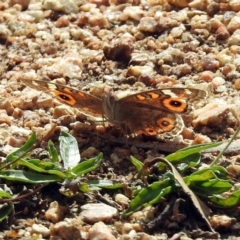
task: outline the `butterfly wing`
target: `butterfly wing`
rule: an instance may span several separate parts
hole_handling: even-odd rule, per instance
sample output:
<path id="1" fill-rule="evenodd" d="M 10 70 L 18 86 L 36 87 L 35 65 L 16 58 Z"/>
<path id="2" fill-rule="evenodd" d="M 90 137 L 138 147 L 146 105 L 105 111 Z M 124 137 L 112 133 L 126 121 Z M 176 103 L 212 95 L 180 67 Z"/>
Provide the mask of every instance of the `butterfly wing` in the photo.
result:
<path id="1" fill-rule="evenodd" d="M 142 135 L 142 134 L 150 136 L 157 136 L 161 135 L 161 137 L 166 138 L 170 138 L 174 136 L 178 135 L 182 132 L 184 125 L 182 119 L 179 115 L 161 110 L 150 109 L 144 108 L 131 108 L 130 106 L 128 116 L 131 116 L 125 120 L 125 130 L 127 126 L 127 133 L 132 133 L 136 135 Z M 124 125 L 120 126 L 124 128 Z"/>
<path id="2" fill-rule="evenodd" d="M 182 130 L 184 125 L 181 117 L 174 113 L 189 113 L 192 108 L 192 103 L 197 100 L 202 99 L 206 97 L 206 92 L 201 90 L 188 88 L 170 88 L 168 89 L 160 89 L 147 91 L 138 93 L 124 97 L 125 98 L 118 99 L 110 92 L 105 92 L 103 96 L 103 105 L 106 115 L 110 122 L 116 125 L 120 125 L 123 129 L 125 128 L 129 132 L 136 134 L 156 135 L 161 134 L 161 135 L 170 136 L 178 135 Z"/>
<path id="3" fill-rule="evenodd" d="M 165 89 L 159 89 L 142 92 L 127 96 L 118 100 L 119 105 L 127 104 L 126 105 L 135 103 L 134 104 L 137 108 L 160 109 L 170 112 L 182 114 L 183 113 L 187 114 L 192 110 L 192 106 L 195 101 L 206 98 L 207 92 L 202 90 L 197 89 L 187 88 L 167 88 Z"/>
<path id="4" fill-rule="evenodd" d="M 94 96 L 86 93 L 82 91 L 59 84 L 51 83 L 47 81 L 39 80 L 35 80 L 21 79 L 21 80 L 25 85 L 37 90 L 45 92 L 57 98 L 60 102 L 68 105 L 72 107 L 77 108 L 86 115 L 89 115 L 95 117 L 103 117 L 102 101 L 101 99 Z"/>

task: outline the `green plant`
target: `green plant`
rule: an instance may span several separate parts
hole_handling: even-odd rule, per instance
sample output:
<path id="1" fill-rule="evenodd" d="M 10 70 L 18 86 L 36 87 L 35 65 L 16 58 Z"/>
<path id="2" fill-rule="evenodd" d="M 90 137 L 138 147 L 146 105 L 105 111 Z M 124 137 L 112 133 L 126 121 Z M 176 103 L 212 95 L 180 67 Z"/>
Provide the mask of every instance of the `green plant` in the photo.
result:
<path id="1" fill-rule="evenodd" d="M 83 176 L 99 167 L 102 160 L 102 152 L 97 157 L 86 160 L 87 161 L 80 162 L 80 155 L 77 142 L 75 138 L 66 132 L 61 132 L 59 139 L 60 141 L 60 151 L 61 159 L 59 156 L 56 149 L 51 141 L 48 142 L 48 152 L 49 158 L 41 159 L 43 160 L 37 159 L 29 158 L 32 149 L 34 149 L 37 142 L 36 134 L 34 132 L 22 147 L 8 155 L 5 161 L 0 164 L 0 178 L 3 179 L 14 182 L 21 182 L 31 184 L 38 186 L 34 192 L 38 191 L 47 184 L 55 182 L 59 182 L 64 184 L 77 178 L 83 177 Z M 12 210 L 14 206 L 12 202 L 21 200 L 25 196 L 19 196 L 15 197 L 5 189 L 0 188 L 0 203 L 7 203 L 0 209 L 0 221 L 7 217 Z M 78 191 L 87 192 L 92 188 L 101 184 L 105 186 L 113 183 L 111 182 L 97 183 L 94 181 L 80 181 L 78 187 Z M 66 195 L 71 195 L 69 192 L 65 191 L 61 192 Z"/>

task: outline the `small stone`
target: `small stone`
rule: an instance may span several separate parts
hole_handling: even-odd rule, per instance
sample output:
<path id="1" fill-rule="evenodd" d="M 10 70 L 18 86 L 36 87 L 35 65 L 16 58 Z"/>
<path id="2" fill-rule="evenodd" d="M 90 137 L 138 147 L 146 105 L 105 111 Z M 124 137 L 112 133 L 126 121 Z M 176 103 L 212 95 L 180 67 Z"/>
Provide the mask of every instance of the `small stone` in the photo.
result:
<path id="1" fill-rule="evenodd" d="M 80 226 L 81 228 L 82 223 L 77 219 L 73 219 L 73 221 L 62 221 L 57 223 L 53 226 L 50 227 L 51 235 L 52 235 L 57 238 L 52 238 L 55 239 L 59 239 L 59 237 L 64 240 L 76 239 L 79 240 L 83 239 L 81 235 Z"/>
<path id="2" fill-rule="evenodd" d="M 96 157 L 99 153 L 99 150 L 93 147 L 90 147 L 88 148 L 82 152 L 81 153 L 81 158 L 83 158 L 88 159 L 92 157 Z"/>
<path id="3" fill-rule="evenodd" d="M 192 145 L 194 145 L 206 143 L 211 143 L 211 139 L 210 138 L 206 136 L 201 134 L 197 134 L 195 138 L 192 142 Z"/>
<path id="4" fill-rule="evenodd" d="M 116 240 L 116 239 L 111 233 L 107 226 L 102 222 L 98 222 L 94 224 L 89 230 L 89 239 L 100 240 Z"/>
<path id="5" fill-rule="evenodd" d="M 96 4 L 98 7 L 103 6 L 108 6 L 109 5 L 109 1 L 107 0 L 90 0 L 89 2 L 93 4 Z"/>
<path id="6" fill-rule="evenodd" d="M 227 171 L 235 177 L 239 178 L 240 174 L 240 166 L 236 164 L 232 164 L 226 167 Z"/>
<path id="7" fill-rule="evenodd" d="M 128 6 L 123 10 L 123 14 L 129 18 L 135 20 L 139 22 L 144 16 L 144 12 L 141 8 L 140 6 Z"/>
<path id="8" fill-rule="evenodd" d="M 65 27 L 69 26 L 70 20 L 69 22 L 69 17 L 64 15 L 65 16 L 61 16 L 60 19 L 59 17 L 55 24 L 55 26 L 59 28 L 64 27 Z"/>
<path id="9" fill-rule="evenodd" d="M 94 223 L 100 221 L 108 222 L 112 220 L 114 217 L 118 216 L 118 211 L 117 209 L 112 207 L 105 204 L 100 203 L 98 204 L 86 204 L 81 207 L 82 211 L 80 214 L 80 217 L 84 219 L 83 220 L 89 223 Z"/>
<path id="10" fill-rule="evenodd" d="M 131 223 L 124 223 L 122 227 L 122 232 L 120 233 L 125 234 L 126 234 L 133 230 L 133 227 Z"/>
<path id="11" fill-rule="evenodd" d="M 78 11 L 78 7 L 76 1 L 77 0 L 45 0 L 43 3 L 43 8 L 49 10 L 51 10 L 59 12 L 70 13 L 77 13 Z"/>
<path id="12" fill-rule="evenodd" d="M 132 66 L 132 65 L 128 68 L 127 73 L 127 75 L 130 76 L 135 76 L 137 77 L 141 75 L 145 75 L 145 73 L 148 74 L 153 73 L 153 68 L 150 66 Z"/>
<path id="13" fill-rule="evenodd" d="M 48 237 L 50 234 L 50 229 L 46 227 L 41 224 L 33 224 L 32 227 L 32 232 L 35 233 L 40 234 L 44 237 Z"/>
<path id="14" fill-rule="evenodd" d="M 30 0 L 10 0 L 9 2 L 9 6 L 15 6 L 13 5 L 18 4 L 23 8 L 21 9 L 26 10 L 27 9 L 30 2 Z"/>
<path id="15" fill-rule="evenodd" d="M 226 66 L 224 65 L 229 64 L 233 62 L 233 57 L 230 55 L 232 55 L 231 51 L 227 48 L 218 53 L 216 57 L 220 64 L 220 66 Z"/>
<path id="16" fill-rule="evenodd" d="M 43 109 L 54 107 L 54 102 L 52 97 L 48 95 L 39 95 L 38 100 L 37 98 L 36 104 L 38 108 L 45 108 Z"/>
<path id="17" fill-rule="evenodd" d="M 214 89 L 215 89 L 224 84 L 225 83 L 225 79 L 224 79 L 221 77 L 215 77 L 211 80 L 213 81 L 211 82 Z"/>
<path id="18" fill-rule="evenodd" d="M 202 0 L 195 0 L 191 1 L 188 5 L 188 7 L 193 8 L 200 10 L 205 10 L 207 6 L 206 1 Z"/>
<path id="19" fill-rule="evenodd" d="M 13 117 L 16 119 L 18 119 L 22 117 L 24 113 L 21 109 L 16 107 L 16 109 L 15 107 L 12 114 L 12 118 Z"/>
<path id="20" fill-rule="evenodd" d="M 236 30 L 240 28 L 240 17 L 238 16 L 234 16 L 230 21 L 227 26 L 228 31 L 231 33 L 235 32 Z"/>
<path id="21" fill-rule="evenodd" d="M 72 109 L 69 107 L 65 105 L 61 105 L 56 107 L 55 107 L 53 111 L 53 118 L 56 119 L 61 118 L 59 117 L 70 115 L 74 115 L 73 109 Z"/>
<path id="22" fill-rule="evenodd" d="M 202 71 L 204 72 L 200 73 L 199 80 L 202 80 L 206 82 L 211 82 L 214 76 L 214 73 L 210 71 Z"/>
<path id="23" fill-rule="evenodd" d="M 32 129 L 34 127 L 36 127 L 40 126 L 41 122 L 40 124 L 40 119 L 41 119 L 39 115 L 35 112 L 31 111 L 24 111 L 24 127 L 26 127 Z"/>
<path id="24" fill-rule="evenodd" d="M 240 10 L 240 4 L 239 0 L 230 0 L 228 4 L 229 4 L 230 9 L 235 12 L 239 12 Z"/>
<path id="25" fill-rule="evenodd" d="M 8 99 L 3 97 L 0 97 L 0 109 L 5 109 L 8 115 L 11 115 L 14 109 L 12 105 Z"/>
<path id="26" fill-rule="evenodd" d="M 61 220 L 64 216 L 67 211 L 67 207 L 63 206 L 60 206 L 57 201 L 55 201 L 51 203 L 48 210 L 46 211 L 45 215 L 46 219 L 47 219 L 52 222 L 55 223 Z"/>
<path id="27" fill-rule="evenodd" d="M 236 90 L 240 90 L 240 79 L 236 79 L 234 82 L 234 86 Z"/>
<path id="28" fill-rule="evenodd" d="M 214 229 L 224 228 L 226 229 L 230 228 L 230 226 L 234 223 L 236 223 L 236 219 L 235 218 L 231 218 L 226 215 L 215 215 L 211 217 L 210 217 L 209 221 L 211 225 Z"/>
<path id="29" fill-rule="evenodd" d="M 227 43 L 229 46 L 237 45 L 238 47 L 240 44 L 240 29 L 237 30 L 228 38 Z"/>
<path id="30" fill-rule="evenodd" d="M 133 47 L 128 42 L 118 41 L 120 42 L 116 42 L 113 46 L 106 46 L 103 48 L 104 56 L 107 58 L 105 59 L 121 62 L 126 62 L 126 63 L 130 61 L 132 52 L 133 51 Z"/>
<path id="31" fill-rule="evenodd" d="M 6 111 L 7 110 L 1 109 L 0 110 L 0 124 L 6 124 L 10 126 L 11 124 L 11 120 Z"/>
<path id="32" fill-rule="evenodd" d="M 127 207 L 128 206 L 130 201 L 129 198 L 122 194 L 116 194 L 115 199 L 115 201 L 123 206 Z"/>
<path id="33" fill-rule="evenodd" d="M 167 2 L 171 5 L 173 5 L 177 7 L 183 7 L 181 8 L 187 7 L 190 1 L 191 0 L 167 0 Z"/>
<path id="34" fill-rule="evenodd" d="M 158 25 L 156 20 L 154 19 L 156 18 L 150 17 L 145 17 L 141 18 L 141 19 L 138 25 L 139 32 L 140 31 L 151 33 L 154 33 L 157 29 Z"/>
<path id="35" fill-rule="evenodd" d="M 26 137 L 19 136 L 15 137 L 16 136 L 12 136 L 8 138 L 6 142 L 7 142 L 7 144 L 13 147 L 20 147 L 24 145 L 22 144 L 25 144 L 27 139 L 26 138 Z"/>
<path id="36" fill-rule="evenodd" d="M 224 104 L 223 102 L 219 101 L 219 104 L 216 99 L 215 101 L 217 102 L 207 104 L 207 105 L 200 109 L 194 111 L 194 115 L 196 119 L 194 119 L 192 123 L 194 127 L 204 126 L 208 126 L 211 129 L 215 128 L 216 129 L 221 129 L 221 130 L 225 129 L 229 127 L 235 127 L 238 123 L 238 121 L 235 115 L 236 115 L 232 109 L 233 109 L 237 108 L 235 107 L 237 106 Z"/>
<path id="37" fill-rule="evenodd" d="M 6 39 L 12 35 L 11 31 L 3 24 L 0 24 L 0 39 Z"/>
<path id="38" fill-rule="evenodd" d="M 214 71 L 218 69 L 219 67 L 219 61 L 214 58 L 216 57 L 210 54 L 205 56 L 204 56 L 201 61 L 202 61 L 202 66 L 204 70 L 210 70 Z"/>
<path id="39" fill-rule="evenodd" d="M 216 38 L 219 40 L 225 40 L 229 38 L 230 36 L 230 35 L 225 25 L 220 25 L 222 26 L 219 26 L 215 33 L 216 33 Z"/>

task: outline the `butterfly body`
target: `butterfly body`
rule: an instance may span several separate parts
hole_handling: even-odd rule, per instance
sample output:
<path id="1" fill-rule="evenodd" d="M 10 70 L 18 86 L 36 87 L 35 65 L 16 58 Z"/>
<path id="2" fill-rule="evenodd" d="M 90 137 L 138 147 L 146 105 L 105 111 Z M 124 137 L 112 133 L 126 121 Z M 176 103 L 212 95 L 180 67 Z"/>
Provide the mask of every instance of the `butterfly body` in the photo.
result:
<path id="1" fill-rule="evenodd" d="M 151 135 L 163 135 L 167 137 L 178 135 L 182 130 L 184 125 L 182 119 L 179 114 L 189 113 L 192 108 L 192 102 L 205 98 L 206 92 L 201 90 L 189 88 L 176 88 L 160 89 L 145 91 L 119 98 L 113 93 L 111 89 L 105 88 L 101 98 L 99 98 L 87 93 L 67 86 L 40 80 L 35 80 L 31 81 L 23 78 L 22 82 L 26 85 L 32 88 L 49 93 L 55 97 L 61 102 L 69 105 L 78 109 L 85 114 L 95 117 L 103 117 L 108 120 L 111 124 L 121 127 L 128 134 L 132 133 L 136 135 L 142 134 Z"/>

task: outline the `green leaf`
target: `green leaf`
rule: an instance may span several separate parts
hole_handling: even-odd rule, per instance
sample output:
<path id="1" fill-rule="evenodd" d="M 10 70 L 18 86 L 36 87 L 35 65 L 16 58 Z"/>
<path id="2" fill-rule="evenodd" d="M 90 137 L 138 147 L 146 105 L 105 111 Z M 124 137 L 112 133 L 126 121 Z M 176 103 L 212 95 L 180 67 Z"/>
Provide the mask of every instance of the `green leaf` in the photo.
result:
<path id="1" fill-rule="evenodd" d="M 123 187 L 123 184 L 115 183 L 115 182 L 111 180 L 107 180 L 103 179 L 105 180 L 88 180 L 87 182 L 92 191 L 92 188 L 99 188 L 110 189 L 115 190 Z"/>
<path id="2" fill-rule="evenodd" d="M 103 155 L 101 152 L 97 157 L 93 158 L 90 159 L 80 163 L 71 170 L 71 173 L 76 176 L 74 177 L 81 176 L 83 176 L 82 175 L 92 171 L 99 167 L 100 164 L 102 160 L 103 156 Z"/>
<path id="3" fill-rule="evenodd" d="M 11 194 L 10 194 L 7 192 L 1 189 L 0 190 L 0 198 L 12 198 Z"/>
<path id="4" fill-rule="evenodd" d="M 21 160 L 19 163 L 19 164 L 27 167 L 32 170 L 39 172 L 51 174 L 57 175 L 59 177 L 64 179 L 65 177 L 66 179 L 66 174 L 59 168 L 53 163 L 45 160 L 45 161 L 37 159 L 32 159 L 27 161 L 25 160 Z"/>
<path id="5" fill-rule="evenodd" d="M 84 183 L 80 185 L 79 190 L 84 193 L 89 193 L 90 191 L 89 185 L 86 183 Z"/>
<path id="6" fill-rule="evenodd" d="M 196 175 L 200 175 L 206 172 L 211 171 L 215 174 L 220 178 L 226 177 L 227 175 L 227 171 L 224 167 L 220 166 L 215 166 L 207 168 L 201 170 L 195 171 L 195 172 L 191 174 L 191 176 Z"/>
<path id="7" fill-rule="evenodd" d="M 232 185 L 228 182 L 224 180 L 214 179 L 212 179 L 205 182 L 199 183 L 197 183 L 193 185 L 191 185 L 191 189 L 196 193 L 199 195 L 206 197 L 212 196 L 212 195 L 216 194 L 220 194 L 225 192 L 231 189 L 232 187 Z"/>
<path id="8" fill-rule="evenodd" d="M 139 160 L 132 156 L 130 156 L 130 160 L 132 164 L 136 167 L 137 171 L 140 172 L 141 171 L 144 164 L 142 163 L 144 162 L 139 161 Z"/>
<path id="9" fill-rule="evenodd" d="M 218 175 L 222 177 L 226 177 L 226 169 L 220 166 L 215 166 L 217 167 L 213 167 L 205 169 L 200 170 L 195 172 L 189 176 L 185 177 L 184 178 L 185 183 L 196 193 L 199 195 L 207 197 L 211 195 L 222 193 L 232 188 L 232 186 L 227 180 L 218 178 Z"/>
<path id="10" fill-rule="evenodd" d="M 195 153 L 193 154 L 192 154 L 188 156 L 183 158 L 180 162 L 181 162 L 177 167 L 178 171 L 182 172 L 188 168 L 190 167 L 194 167 L 198 165 L 200 163 L 201 159 L 201 154 L 199 153 Z"/>
<path id="11" fill-rule="evenodd" d="M 139 193 L 132 201 L 129 206 L 129 208 L 122 214 L 126 216 L 127 216 L 138 210 L 139 208 L 144 207 L 144 205 L 150 204 L 151 205 L 158 202 L 161 198 L 173 191 L 175 188 L 175 182 L 171 179 L 166 179 L 164 180 L 155 182 L 148 186 L 142 189 Z"/>
<path id="12" fill-rule="evenodd" d="M 50 139 L 48 142 L 48 147 L 49 155 L 51 156 L 52 162 L 56 163 L 59 162 L 59 159 L 57 151 L 52 141 Z"/>
<path id="13" fill-rule="evenodd" d="M 61 181 L 62 179 L 57 176 L 53 175 L 43 174 L 31 172 L 29 172 L 21 170 L 8 170 L 4 171 L 0 171 L 0 178 L 6 179 L 11 181 L 15 181 L 31 183 L 37 184 L 38 183 L 45 183 Z"/>
<path id="14" fill-rule="evenodd" d="M 185 158 L 190 155 L 201 152 L 202 151 L 211 148 L 216 147 L 222 144 L 221 142 L 217 142 L 215 143 L 211 143 L 195 145 L 184 148 L 178 151 L 167 156 L 166 159 L 171 162 L 177 162 Z"/>
<path id="15" fill-rule="evenodd" d="M 75 167 L 80 161 L 80 155 L 78 147 L 78 144 L 75 138 L 69 134 L 65 132 L 61 132 L 60 135 L 59 139 L 60 143 L 60 154 L 62 158 L 65 171 L 66 170 L 71 169 Z"/>
<path id="16" fill-rule="evenodd" d="M 194 182 L 204 182 L 209 180 L 213 178 L 215 178 L 214 172 L 208 169 L 207 169 L 204 171 L 199 172 L 199 174 L 191 174 L 190 176 L 184 177 L 184 182 L 189 186 Z"/>
<path id="17" fill-rule="evenodd" d="M 218 205 L 222 206 L 223 207 L 229 207 L 227 208 L 237 206 L 240 202 L 240 190 L 238 190 L 234 192 L 229 195 L 230 196 L 224 197 L 220 195 L 216 195 L 211 197 L 210 200 Z"/>
<path id="18" fill-rule="evenodd" d="M 29 139 L 27 141 L 22 147 L 15 151 L 9 154 L 6 159 L 6 162 L 11 162 L 21 158 L 24 157 L 24 156 L 33 146 L 36 142 L 37 141 L 36 134 L 37 133 L 33 132 Z"/>
<path id="19" fill-rule="evenodd" d="M 7 202 L 9 203 L 2 205 L 1 209 L 0 210 L 0 222 L 3 220 L 13 211 L 14 207 L 12 203 L 11 202 Z"/>

